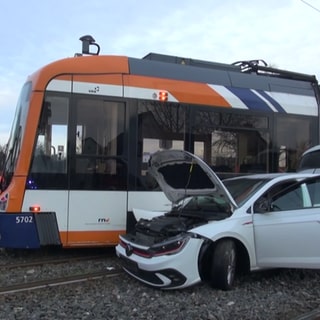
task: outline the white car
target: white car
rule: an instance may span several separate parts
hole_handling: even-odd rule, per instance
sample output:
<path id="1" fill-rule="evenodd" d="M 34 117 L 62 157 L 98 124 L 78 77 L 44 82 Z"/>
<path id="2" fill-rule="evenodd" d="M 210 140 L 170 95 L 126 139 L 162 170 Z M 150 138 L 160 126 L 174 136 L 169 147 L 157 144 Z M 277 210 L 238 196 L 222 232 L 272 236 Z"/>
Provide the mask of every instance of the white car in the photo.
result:
<path id="1" fill-rule="evenodd" d="M 154 217 L 147 212 L 136 224 L 134 231 L 120 237 L 120 241 L 116 248 L 116 253 L 121 259 L 124 270 L 134 277 L 147 284 L 158 288 L 171 289 L 183 288 L 204 281 L 217 288 L 228 290 L 232 288 L 236 274 L 241 271 L 251 271 L 266 268 L 320 268 L 320 175 L 305 173 L 256 174 L 227 179 L 222 182 L 204 161 L 187 152 L 179 150 L 170 150 L 154 153 L 149 162 L 149 171 L 157 180 L 161 188 L 169 199 L 175 204 L 170 212 Z"/>
<path id="2" fill-rule="evenodd" d="M 300 160 L 297 170 L 299 172 L 305 172 L 320 173 L 319 161 L 320 159 L 320 145 L 317 145 L 310 148 L 303 153 Z"/>

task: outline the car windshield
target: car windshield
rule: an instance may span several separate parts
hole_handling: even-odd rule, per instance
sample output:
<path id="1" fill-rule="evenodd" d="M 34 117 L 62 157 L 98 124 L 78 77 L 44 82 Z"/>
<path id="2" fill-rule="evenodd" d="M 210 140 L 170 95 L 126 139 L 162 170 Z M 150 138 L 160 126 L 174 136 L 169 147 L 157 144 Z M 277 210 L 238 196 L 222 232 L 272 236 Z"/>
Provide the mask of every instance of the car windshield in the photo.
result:
<path id="1" fill-rule="evenodd" d="M 229 202 L 223 198 L 216 195 L 201 195 L 199 196 L 194 196 L 187 198 L 180 202 L 178 206 L 174 207 L 170 214 L 171 215 L 175 215 L 192 217 L 199 218 L 207 220 L 218 220 L 223 219 L 231 215 L 231 208 Z"/>
<path id="2" fill-rule="evenodd" d="M 245 176 L 241 177 L 230 179 L 223 180 L 223 183 L 230 193 L 237 204 L 239 206 L 240 206 L 248 200 L 253 194 L 267 183 L 267 182 L 271 179 L 266 177 L 258 178 L 250 178 L 250 176 Z"/>

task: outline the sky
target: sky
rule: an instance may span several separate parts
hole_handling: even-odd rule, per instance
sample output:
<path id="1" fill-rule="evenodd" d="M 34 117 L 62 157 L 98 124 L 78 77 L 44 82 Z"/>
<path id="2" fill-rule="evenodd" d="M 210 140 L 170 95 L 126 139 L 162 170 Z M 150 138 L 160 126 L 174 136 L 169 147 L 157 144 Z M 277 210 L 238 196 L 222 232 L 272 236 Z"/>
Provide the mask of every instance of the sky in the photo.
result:
<path id="1" fill-rule="evenodd" d="M 72 56 L 81 50 L 80 36 L 91 34 L 101 48 L 100 54 L 123 55 L 140 58 L 151 52 L 224 63 L 231 63 L 241 60 L 263 59 L 270 65 L 287 70 L 316 75 L 320 82 L 320 0 L 196 0 L 163 0 L 159 1 L 147 0 L 27 0 L 11 0 L 1 2 L 0 25 L 0 111 L 0 146 L 4 146 L 8 139 L 20 90 L 27 77 L 41 67 L 56 60 Z"/>

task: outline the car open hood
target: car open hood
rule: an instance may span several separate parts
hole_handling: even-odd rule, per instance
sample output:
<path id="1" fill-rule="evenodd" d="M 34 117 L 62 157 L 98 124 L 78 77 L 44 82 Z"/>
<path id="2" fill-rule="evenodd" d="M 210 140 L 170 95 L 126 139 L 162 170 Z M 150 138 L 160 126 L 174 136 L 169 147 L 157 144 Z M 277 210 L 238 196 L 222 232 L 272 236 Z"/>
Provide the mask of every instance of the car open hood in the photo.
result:
<path id="1" fill-rule="evenodd" d="M 237 206 L 234 200 L 222 182 L 209 166 L 202 160 L 198 157 L 186 151 L 180 150 L 165 150 L 154 153 L 150 158 L 148 171 L 157 181 L 160 187 L 170 201 L 176 203 L 189 196 L 202 195 L 215 193 L 229 201 L 233 209 Z"/>

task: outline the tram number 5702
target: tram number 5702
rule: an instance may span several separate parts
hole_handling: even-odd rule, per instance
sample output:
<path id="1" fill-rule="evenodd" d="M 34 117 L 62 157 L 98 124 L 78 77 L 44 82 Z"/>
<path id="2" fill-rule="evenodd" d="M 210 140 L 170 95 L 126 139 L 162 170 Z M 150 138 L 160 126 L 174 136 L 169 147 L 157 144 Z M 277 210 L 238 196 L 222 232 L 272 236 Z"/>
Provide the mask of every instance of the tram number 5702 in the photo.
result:
<path id="1" fill-rule="evenodd" d="M 29 215 L 31 216 L 17 216 L 16 219 L 16 224 L 31 223 L 33 223 L 33 216 Z"/>

